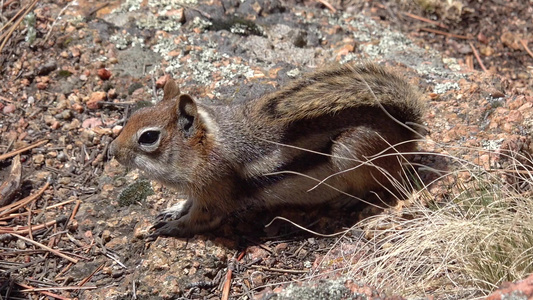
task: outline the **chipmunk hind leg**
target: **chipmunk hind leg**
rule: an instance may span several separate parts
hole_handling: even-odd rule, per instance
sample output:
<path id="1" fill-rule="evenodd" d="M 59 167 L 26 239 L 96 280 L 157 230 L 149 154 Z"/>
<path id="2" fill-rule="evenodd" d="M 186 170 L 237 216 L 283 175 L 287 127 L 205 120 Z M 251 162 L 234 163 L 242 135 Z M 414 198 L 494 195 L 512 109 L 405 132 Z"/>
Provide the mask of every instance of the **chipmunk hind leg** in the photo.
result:
<path id="1" fill-rule="evenodd" d="M 395 194 L 395 184 L 401 181 L 404 173 L 402 165 L 406 162 L 409 156 L 402 153 L 414 151 L 416 147 L 415 143 L 401 143 L 406 135 L 402 128 L 393 128 L 378 131 L 372 128 L 364 127 L 356 127 L 347 130 L 337 137 L 332 148 L 332 162 L 333 168 L 344 181 L 349 188 L 349 192 L 357 196 L 362 196 L 366 195 L 370 192 L 377 192 L 385 190 L 391 191 Z"/>

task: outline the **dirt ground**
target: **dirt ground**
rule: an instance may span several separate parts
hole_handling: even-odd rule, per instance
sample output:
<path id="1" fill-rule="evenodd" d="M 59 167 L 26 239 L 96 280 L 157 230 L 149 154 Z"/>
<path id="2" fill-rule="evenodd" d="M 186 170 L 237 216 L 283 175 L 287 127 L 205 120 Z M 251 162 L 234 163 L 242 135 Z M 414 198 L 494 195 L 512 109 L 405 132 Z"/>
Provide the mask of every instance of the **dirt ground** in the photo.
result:
<path id="1" fill-rule="evenodd" d="M 422 90 L 428 104 L 427 125 L 429 129 L 427 151 L 442 153 L 450 150 L 439 143 L 456 146 L 454 154 L 488 167 L 499 158 L 476 154 L 458 148 L 492 146 L 531 153 L 530 135 L 533 115 L 533 1 L 341 1 L 297 0 L 121 1 L 34 1 L 2 0 L 0 13 L 0 245 L 0 299 L 36 299 L 40 297 L 63 299 L 222 299 L 225 288 L 233 299 L 287 298 L 287 283 L 318 282 L 313 288 L 291 295 L 298 299 L 366 299 L 404 296 L 396 291 L 380 291 L 365 285 L 363 276 L 338 283 L 343 274 L 343 255 L 354 255 L 354 245 L 361 241 L 362 231 L 356 228 L 342 238 L 315 236 L 279 220 L 269 227 L 263 228 L 278 213 L 316 232 L 334 233 L 373 213 L 388 213 L 361 206 L 347 212 L 324 207 L 237 216 L 216 232 L 186 240 L 167 238 L 147 241 L 156 214 L 181 199 L 179 195 L 106 157 L 108 145 L 117 136 L 131 112 L 162 96 L 155 83 L 164 74 L 172 74 L 184 91 L 210 104 L 246 101 L 270 91 L 308 71 L 332 62 L 377 61 L 403 74 Z M 418 160 L 438 168 L 442 162 L 418 156 Z M 445 190 L 435 188 L 435 197 L 446 198 Z"/>

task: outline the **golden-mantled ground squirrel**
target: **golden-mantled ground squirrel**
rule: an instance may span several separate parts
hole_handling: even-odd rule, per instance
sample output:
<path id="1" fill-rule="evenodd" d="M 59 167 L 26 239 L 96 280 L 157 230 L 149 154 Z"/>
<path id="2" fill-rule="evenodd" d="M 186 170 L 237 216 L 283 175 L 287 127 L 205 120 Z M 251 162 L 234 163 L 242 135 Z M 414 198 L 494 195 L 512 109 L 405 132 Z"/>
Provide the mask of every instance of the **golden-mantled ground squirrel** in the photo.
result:
<path id="1" fill-rule="evenodd" d="M 174 80 L 168 80 L 164 87 L 164 97 L 157 105 L 140 110 L 133 114 L 119 136 L 110 144 L 110 152 L 121 164 L 141 169 L 150 177 L 185 194 L 188 200 L 173 207 L 163 214 L 174 219 L 156 224 L 155 234 L 186 237 L 217 227 L 223 218 L 246 207 L 265 208 L 286 205 L 307 205 L 328 202 L 350 195 L 364 197 L 368 192 L 390 187 L 391 180 L 401 178 L 403 157 L 399 154 L 414 151 L 423 113 L 423 106 L 418 92 L 404 79 L 375 64 L 366 64 L 361 66 L 345 65 L 322 70 L 308 75 L 275 92 L 245 103 L 226 106 L 208 106 L 197 102 L 190 95 L 182 94 Z"/>

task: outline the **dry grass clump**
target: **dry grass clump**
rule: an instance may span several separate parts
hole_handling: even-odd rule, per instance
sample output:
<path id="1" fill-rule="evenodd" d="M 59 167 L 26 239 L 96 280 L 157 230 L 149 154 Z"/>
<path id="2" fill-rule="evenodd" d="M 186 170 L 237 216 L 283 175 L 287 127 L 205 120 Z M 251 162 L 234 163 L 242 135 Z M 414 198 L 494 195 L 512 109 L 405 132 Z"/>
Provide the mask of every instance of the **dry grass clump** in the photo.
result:
<path id="1" fill-rule="evenodd" d="M 351 259 L 348 274 L 378 288 L 410 298 L 432 295 L 440 299 L 470 299 L 488 294 L 505 281 L 516 281 L 533 272 L 533 200 L 528 190 L 533 182 L 533 177 L 519 161 L 525 161 L 523 156 L 520 160 L 512 158 L 513 168 L 505 172 L 481 170 L 472 164 L 462 161 L 463 169 L 443 175 L 455 182 L 446 194 L 448 199 L 436 202 L 426 187 L 419 191 L 409 200 L 410 204 L 398 210 L 365 219 L 357 225 L 365 234 L 358 245 L 360 249 Z M 508 181 L 512 177 L 517 185 L 511 186 Z"/>

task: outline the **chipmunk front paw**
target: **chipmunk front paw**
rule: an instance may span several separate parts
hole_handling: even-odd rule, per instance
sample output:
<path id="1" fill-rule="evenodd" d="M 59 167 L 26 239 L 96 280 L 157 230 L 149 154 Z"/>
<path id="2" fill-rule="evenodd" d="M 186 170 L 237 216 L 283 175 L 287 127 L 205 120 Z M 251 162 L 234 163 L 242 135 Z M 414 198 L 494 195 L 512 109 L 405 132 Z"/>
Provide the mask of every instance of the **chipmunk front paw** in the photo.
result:
<path id="1" fill-rule="evenodd" d="M 154 240 L 160 236 L 172 237 L 187 238 L 193 237 L 195 233 L 180 219 L 179 220 L 165 221 L 161 221 L 157 223 L 152 227 L 153 231 L 149 238 L 150 240 Z"/>
<path id="2" fill-rule="evenodd" d="M 183 238 L 188 238 L 193 236 L 196 234 L 205 232 L 216 228 L 221 222 L 223 214 L 216 211 L 209 211 L 197 205 L 192 201 L 189 200 L 185 202 L 181 202 L 160 214 L 157 218 L 156 223 L 152 228 L 153 232 L 148 239 L 152 240 L 160 236 L 167 236 Z"/>
<path id="3" fill-rule="evenodd" d="M 155 218 L 158 222 L 162 221 L 171 220 L 177 220 L 187 214 L 190 210 L 192 205 L 192 201 L 186 200 L 188 201 L 182 201 L 176 204 L 162 212 Z"/>

